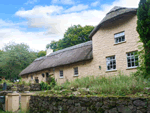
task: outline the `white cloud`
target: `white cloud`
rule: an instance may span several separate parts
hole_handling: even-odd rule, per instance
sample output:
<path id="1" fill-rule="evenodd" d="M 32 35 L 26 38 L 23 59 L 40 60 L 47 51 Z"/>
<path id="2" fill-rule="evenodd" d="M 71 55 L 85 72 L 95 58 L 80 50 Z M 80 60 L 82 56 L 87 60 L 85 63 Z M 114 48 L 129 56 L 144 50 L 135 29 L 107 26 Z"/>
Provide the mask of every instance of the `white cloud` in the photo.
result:
<path id="1" fill-rule="evenodd" d="M 91 3 L 91 6 L 95 7 L 99 5 L 101 3 L 98 1 L 94 1 L 96 2 Z"/>
<path id="2" fill-rule="evenodd" d="M 102 5 L 103 11 L 107 12 L 111 10 L 114 6 L 119 6 L 131 8 L 137 8 L 138 6 L 138 4 L 140 0 L 114 0 L 116 1 L 112 2 L 112 4 L 108 5 L 109 4 L 104 4 Z"/>
<path id="3" fill-rule="evenodd" d="M 60 13 L 61 10 L 63 10 L 63 7 L 59 6 L 55 6 L 51 5 L 53 6 L 36 6 L 31 10 L 26 10 L 28 11 L 22 10 L 21 10 L 15 13 L 15 15 L 29 19 L 28 18 L 29 16 L 29 18 L 33 17 L 37 17 L 37 18 L 42 16 L 49 15 L 50 15 L 55 12 L 56 13 Z"/>
<path id="4" fill-rule="evenodd" d="M 45 7 L 38 7 L 34 8 L 31 10 L 24 11 L 20 11 L 16 12 L 16 15 L 21 17 L 26 18 L 28 19 L 28 23 L 30 27 L 40 28 L 44 28 L 43 27 L 47 29 L 47 34 L 58 34 L 63 36 L 64 33 L 67 29 L 69 27 L 72 25 L 82 24 L 81 25 L 83 26 L 88 24 L 89 25 L 97 25 L 102 18 L 104 17 L 105 13 L 101 11 L 95 10 L 90 10 L 78 12 L 70 13 L 65 14 L 63 13 L 58 14 L 58 12 L 71 12 L 75 10 L 79 10 L 79 9 L 74 9 L 73 7 L 69 9 L 65 10 L 62 7 L 58 6 L 49 6 Z M 75 6 L 79 8 L 83 5 L 81 5 Z M 52 15 L 55 13 L 57 13 L 57 15 Z M 88 6 L 84 7 L 85 8 Z"/>
<path id="5" fill-rule="evenodd" d="M 3 28 L 5 29 L 0 29 L 0 48 L 1 50 L 3 46 L 4 47 L 5 44 L 9 42 L 13 42 L 11 41 L 18 43 L 25 43 L 30 46 L 30 48 L 36 51 L 39 50 L 45 50 L 46 48 L 46 44 L 50 43 L 53 40 L 57 40 L 62 37 L 57 36 L 57 38 L 55 34 L 55 36 L 51 35 L 45 35 L 44 32 L 23 32 L 17 29 L 9 28 Z"/>
<path id="6" fill-rule="evenodd" d="M 24 4 L 28 5 L 29 4 L 33 4 L 37 2 L 37 0 L 29 0 Z"/>
<path id="7" fill-rule="evenodd" d="M 64 4 L 71 5 L 75 3 L 73 0 L 52 0 L 52 3 L 57 4 Z"/>
<path id="8" fill-rule="evenodd" d="M 87 9 L 88 9 L 88 5 L 78 4 L 80 5 L 74 6 L 64 11 L 67 13 L 72 12 L 81 11 Z"/>

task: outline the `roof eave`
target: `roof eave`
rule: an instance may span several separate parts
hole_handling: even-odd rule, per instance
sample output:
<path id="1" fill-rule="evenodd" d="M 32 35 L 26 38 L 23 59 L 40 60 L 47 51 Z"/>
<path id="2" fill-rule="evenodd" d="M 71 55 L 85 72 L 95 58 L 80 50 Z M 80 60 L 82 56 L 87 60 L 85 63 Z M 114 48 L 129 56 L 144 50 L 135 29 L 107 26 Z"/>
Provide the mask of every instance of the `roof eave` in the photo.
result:
<path id="1" fill-rule="evenodd" d="M 47 68 L 46 68 L 39 70 L 35 71 L 22 74 L 20 72 L 19 76 L 21 76 L 29 74 L 35 73 L 46 70 L 51 68 L 55 68 L 60 66 L 69 65 L 70 64 L 68 64 L 64 64 L 55 66 Z M 84 61 L 92 60 L 94 58 L 92 57 L 87 59 L 76 61 L 78 62 L 74 62 L 70 63 L 71 64 L 79 62 Z"/>

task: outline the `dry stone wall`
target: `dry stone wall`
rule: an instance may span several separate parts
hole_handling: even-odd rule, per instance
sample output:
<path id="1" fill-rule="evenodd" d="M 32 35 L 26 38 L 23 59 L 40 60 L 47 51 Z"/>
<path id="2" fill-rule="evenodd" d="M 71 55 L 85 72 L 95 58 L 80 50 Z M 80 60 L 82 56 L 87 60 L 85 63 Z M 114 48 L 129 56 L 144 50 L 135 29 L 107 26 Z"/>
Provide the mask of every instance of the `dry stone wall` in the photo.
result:
<path id="1" fill-rule="evenodd" d="M 41 89 L 41 88 L 40 84 L 31 84 L 30 87 L 30 91 L 40 91 Z M 20 92 L 24 91 L 24 86 L 26 85 L 22 85 L 18 84 L 17 87 L 17 91 L 21 91 Z M 11 87 L 15 86 L 13 85 L 15 84 L 11 85 L 7 85 L 7 90 L 11 90 Z M 3 89 L 3 84 L 0 84 L 0 89 Z"/>
<path id="2" fill-rule="evenodd" d="M 48 97 L 40 96 L 31 96 L 30 102 L 29 104 L 31 113 L 150 113 L 150 98 L 139 98 L 121 97 L 52 97 L 46 96 Z"/>

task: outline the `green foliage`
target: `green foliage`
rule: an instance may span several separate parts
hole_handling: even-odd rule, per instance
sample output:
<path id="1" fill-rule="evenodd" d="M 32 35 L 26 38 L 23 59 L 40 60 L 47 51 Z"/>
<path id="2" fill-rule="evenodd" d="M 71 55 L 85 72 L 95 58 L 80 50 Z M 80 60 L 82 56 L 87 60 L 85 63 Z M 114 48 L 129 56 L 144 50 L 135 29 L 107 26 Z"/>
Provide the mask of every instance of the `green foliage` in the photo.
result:
<path id="1" fill-rule="evenodd" d="M 40 51 L 37 53 L 37 57 L 41 57 L 46 55 L 46 51 Z"/>
<path id="2" fill-rule="evenodd" d="M 13 81 L 12 83 L 10 80 L 2 80 L 1 79 L 0 84 L 3 84 L 5 81 L 7 85 L 13 85 Z"/>
<path id="3" fill-rule="evenodd" d="M 42 81 L 40 84 L 41 88 L 41 90 L 50 90 L 51 88 L 49 84 Z"/>
<path id="4" fill-rule="evenodd" d="M 53 41 L 49 44 L 47 44 L 46 48 L 50 48 L 49 47 L 55 51 L 63 49 L 71 46 L 85 42 L 90 40 L 88 37 L 88 36 L 90 33 L 94 28 L 93 26 L 87 26 L 83 27 L 80 25 L 75 25 L 70 27 L 69 27 L 67 31 L 65 32 L 64 37 L 65 38 L 58 40 L 60 41 Z"/>
<path id="5" fill-rule="evenodd" d="M 149 61 L 150 57 L 150 0 L 140 0 L 139 6 L 137 12 L 137 18 L 138 16 L 137 25 L 137 32 L 139 33 L 140 41 L 143 42 L 143 48 L 142 53 L 141 55 L 143 59 L 144 65 L 141 65 L 141 67 L 139 71 L 143 73 L 142 74 L 145 76 L 143 77 L 148 77 L 149 79 L 150 75 L 150 59 Z"/>
<path id="6" fill-rule="evenodd" d="M 150 81 L 146 79 L 143 78 L 145 77 L 138 76 L 134 76 L 134 73 L 133 73 L 129 76 L 119 73 L 118 75 L 110 76 L 111 77 L 100 76 L 94 77 L 96 76 L 91 76 L 83 77 L 79 79 L 78 78 L 73 81 L 69 83 L 67 82 L 61 85 L 64 89 L 70 89 L 71 87 L 78 88 L 89 88 L 90 90 L 90 94 L 99 94 L 114 95 L 118 95 L 123 96 L 131 94 L 135 94 L 141 92 L 143 92 L 143 89 L 146 87 L 150 87 Z M 60 86 L 55 86 L 54 88 L 55 90 L 55 87 L 60 88 Z"/>
<path id="7" fill-rule="evenodd" d="M 56 82 L 54 78 L 52 76 L 51 79 L 50 84 L 47 83 L 42 81 L 40 84 L 41 88 L 41 90 L 48 90 L 52 89 L 52 86 L 53 88 L 56 84 Z"/>
<path id="8" fill-rule="evenodd" d="M 37 58 L 37 54 L 34 52 L 30 50 L 29 46 L 22 43 L 21 44 L 17 44 L 13 42 L 11 43 L 10 43 L 6 45 L 5 46 L 3 50 L 4 50 L 4 51 L 0 57 L 0 76 L 5 76 L 6 79 L 11 79 L 18 78 L 19 73 L 25 68 L 32 62 L 33 62 L 34 59 Z"/>

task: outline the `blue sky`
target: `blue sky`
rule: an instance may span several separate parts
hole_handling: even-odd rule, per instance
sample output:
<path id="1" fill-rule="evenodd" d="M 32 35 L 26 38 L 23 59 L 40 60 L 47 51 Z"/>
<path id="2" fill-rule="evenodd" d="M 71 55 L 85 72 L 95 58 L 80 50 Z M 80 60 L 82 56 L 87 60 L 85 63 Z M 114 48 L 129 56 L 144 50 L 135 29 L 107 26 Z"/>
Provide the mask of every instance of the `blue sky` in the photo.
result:
<path id="1" fill-rule="evenodd" d="M 4 46 L 4 45 L 10 42 L 23 43 L 29 45 L 31 49 L 35 51 L 44 50 L 46 49 L 46 45 L 52 41 L 52 40 L 56 40 L 56 41 L 64 37 L 63 36 L 63 35 L 69 26 L 79 24 L 83 26 L 88 25 L 92 25 L 96 26 L 104 17 L 109 10 L 115 6 L 130 7 L 134 7 L 132 8 L 138 7 L 139 0 L 84 0 L 1 0 L 0 3 L 0 48 L 1 50 Z"/>

